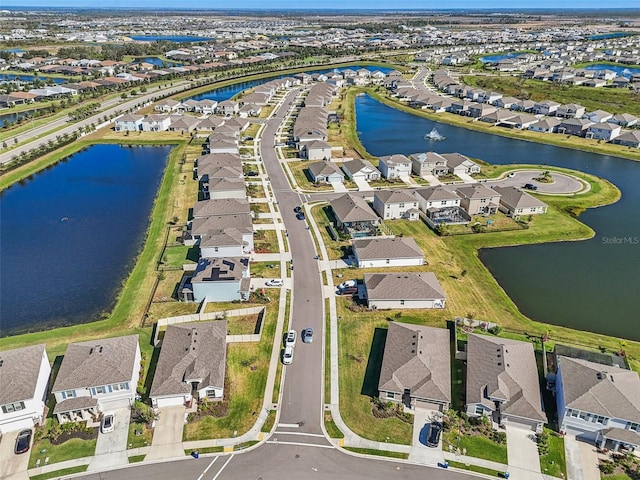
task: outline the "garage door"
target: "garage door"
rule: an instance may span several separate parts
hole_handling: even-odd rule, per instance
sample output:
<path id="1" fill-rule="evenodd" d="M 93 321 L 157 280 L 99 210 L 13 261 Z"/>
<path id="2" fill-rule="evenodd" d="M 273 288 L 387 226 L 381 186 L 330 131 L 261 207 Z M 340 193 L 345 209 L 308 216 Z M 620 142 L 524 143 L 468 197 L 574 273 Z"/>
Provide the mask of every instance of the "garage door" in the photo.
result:
<path id="1" fill-rule="evenodd" d="M 437 411 L 442 411 L 443 404 L 433 403 L 431 403 L 426 401 L 416 400 L 415 405 L 415 407 L 423 409 L 425 409 Z"/>
<path id="2" fill-rule="evenodd" d="M 33 428 L 34 424 L 32 418 L 25 418 L 27 419 L 18 420 L 13 422 L 0 425 L 0 433 L 4 434 L 4 433 L 26 429 Z"/>
<path id="3" fill-rule="evenodd" d="M 185 404 L 185 399 L 182 395 L 178 397 L 174 397 L 160 398 L 157 399 L 156 407 L 158 408 L 174 406 L 181 406 Z"/>
<path id="4" fill-rule="evenodd" d="M 516 428 L 525 429 L 536 431 L 537 422 L 531 421 L 527 421 L 526 419 L 510 417 L 507 417 L 507 424 Z"/>

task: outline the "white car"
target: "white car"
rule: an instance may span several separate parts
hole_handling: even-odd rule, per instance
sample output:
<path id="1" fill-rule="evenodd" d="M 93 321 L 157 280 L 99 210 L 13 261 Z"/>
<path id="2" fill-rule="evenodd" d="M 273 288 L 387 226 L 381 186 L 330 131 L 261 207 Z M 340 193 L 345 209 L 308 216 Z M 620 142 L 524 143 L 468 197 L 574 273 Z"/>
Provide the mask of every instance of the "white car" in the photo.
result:
<path id="1" fill-rule="evenodd" d="M 511 172 L 508 174 L 508 178 L 513 178 L 517 175 L 516 174 L 515 172 Z"/>
<path id="2" fill-rule="evenodd" d="M 294 351 L 293 348 L 288 346 L 289 347 L 285 347 L 282 358 L 282 361 L 284 365 L 289 365 L 292 363 L 293 359 L 293 355 Z"/>
<path id="3" fill-rule="evenodd" d="M 102 434 L 113 432 L 114 430 L 115 416 L 113 412 L 104 412 L 100 427 Z"/>
<path id="4" fill-rule="evenodd" d="M 355 280 L 347 280 L 338 285 L 338 290 L 343 290 L 347 288 L 357 287 L 357 281 Z"/>
<path id="5" fill-rule="evenodd" d="M 286 335 L 285 338 L 284 343 L 285 347 L 291 347 L 291 348 L 295 347 L 297 336 L 297 332 L 294 330 L 289 330 Z"/>
<path id="6" fill-rule="evenodd" d="M 265 286 L 274 287 L 280 287 L 284 286 L 284 281 L 281 279 L 270 279 L 265 282 Z"/>

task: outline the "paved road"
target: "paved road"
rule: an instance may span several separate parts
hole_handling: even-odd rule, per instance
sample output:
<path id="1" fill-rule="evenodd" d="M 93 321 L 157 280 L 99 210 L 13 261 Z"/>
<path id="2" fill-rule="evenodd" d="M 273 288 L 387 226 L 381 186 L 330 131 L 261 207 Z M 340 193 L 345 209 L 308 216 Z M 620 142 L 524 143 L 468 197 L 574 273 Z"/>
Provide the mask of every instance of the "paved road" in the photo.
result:
<path id="1" fill-rule="evenodd" d="M 46 143 L 50 140 L 55 141 L 57 137 L 66 134 L 72 134 L 82 127 L 88 126 L 93 123 L 97 124 L 100 117 L 108 116 L 148 102 L 161 95 L 171 95 L 183 91 L 185 86 L 191 83 L 187 81 L 182 81 L 169 88 L 159 90 L 136 97 L 128 101 L 124 101 L 119 97 L 114 98 L 106 101 L 101 104 L 101 109 L 107 108 L 108 109 L 79 122 L 69 124 L 66 117 L 57 120 L 35 128 L 17 135 L 18 140 L 23 141 L 27 138 L 36 138 L 35 139 L 8 151 L 0 153 L 0 164 L 7 163 L 24 151 L 30 150 Z M 65 127 L 52 133 L 43 136 L 37 139 L 36 137 L 63 126 Z"/>
<path id="2" fill-rule="evenodd" d="M 85 480 L 129 480 L 133 478 L 140 480 L 173 480 L 177 479 L 200 480 L 280 480 L 287 479 L 347 480 L 394 479 L 467 480 L 478 479 L 474 476 L 460 472 L 416 465 L 394 461 L 365 458 L 353 456 L 333 448 L 267 444 L 250 452 L 225 456 L 210 457 L 180 461 L 147 465 L 82 476 Z"/>

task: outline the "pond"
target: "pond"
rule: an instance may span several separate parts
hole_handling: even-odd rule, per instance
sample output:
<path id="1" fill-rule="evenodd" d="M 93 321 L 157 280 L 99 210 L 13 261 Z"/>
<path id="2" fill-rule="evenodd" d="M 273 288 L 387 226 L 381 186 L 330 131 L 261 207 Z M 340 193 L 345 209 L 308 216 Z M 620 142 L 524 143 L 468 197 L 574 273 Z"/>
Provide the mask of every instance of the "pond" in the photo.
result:
<path id="1" fill-rule="evenodd" d="M 629 67 L 621 65 L 599 64 L 595 64 L 584 67 L 585 70 L 595 70 L 593 71 L 602 70 L 609 70 L 614 71 L 620 76 L 624 76 L 628 78 L 635 74 L 640 74 L 640 68 Z"/>
<path id="2" fill-rule="evenodd" d="M 56 84 L 63 84 L 68 82 L 69 80 L 64 78 L 56 77 L 37 76 L 32 75 L 20 74 L 0 74 L 0 83 L 12 81 L 30 82 L 34 82 L 36 78 L 44 82 L 52 82 Z"/>
<path id="3" fill-rule="evenodd" d="M 457 152 L 495 164 L 521 163 L 554 165 L 582 171 L 608 179 L 622 190 L 622 199 L 614 205 L 588 210 L 579 219 L 596 231 L 594 239 L 578 242 L 555 243 L 481 250 L 480 257 L 501 285 L 525 315 L 539 321 L 631 339 L 640 340 L 640 331 L 637 327 L 640 309 L 640 291 L 638 284 L 640 265 L 640 216 L 636 213 L 640 200 L 640 162 L 492 135 L 436 122 L 393 109 L 365 95 L 356 98 L 357 131 L 364 147 L 375 156 L 398 153 L 409 154 L 422 151 Z M 423 136 L 435 127 L 447 138 L 443 141 L 424 140 Z"/>
<path id="4" fill-rule="evenodd" d="M 102 313 L 112 309 L 123 280 L 127 277 L 143 244 L 153 205 L 172 146 L 127 146 L 98 144 L 76 153 L 57 164 L 2 192 L 0 199 L 2 218 L 0 261 L 1 294 L 0 315 L 2 319 L 1 336 L 96 320 Z"/>

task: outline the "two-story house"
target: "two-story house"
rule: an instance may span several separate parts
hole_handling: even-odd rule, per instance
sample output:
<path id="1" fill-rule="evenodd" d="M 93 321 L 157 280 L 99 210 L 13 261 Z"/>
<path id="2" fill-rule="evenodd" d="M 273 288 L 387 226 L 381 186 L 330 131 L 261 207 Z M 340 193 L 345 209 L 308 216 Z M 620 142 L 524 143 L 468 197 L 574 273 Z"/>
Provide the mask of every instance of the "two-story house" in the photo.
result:
<path id="1" fill-rule="evenodd" d="M 392 155 L 379 157 L 379 163 L 378 168 L 384 178 L 391 179 L 407 177 L 411 176 L 412 166 L 412 161 L 404 155 L 400 154 L 396 154 Z"/>
<path id="2" fill-rule="evenodd" d="M 494 214 L 498 211 L 499 207 L 500 194 L 494 190 L 484 185 L 478 184 L 459 187 L 455 190 L 461 198 L 460 206 L 470 215 L 479 215 Z"/>
<path id="3" fill-rule="evenodd" d="M 409 192 L 405 190 L 381 190 L 374 193 L 373 207 L 380 217 L 385 220 L 401 219 L 418 220 L 419 218 L 418 200 Z"/>
<path id="4" fill-rule="evenodd" d="M 416 175 L 421 176 L 432 175 L 436 176 L 448 174 L 447 161 L 442 155 L 435 152 L 424 152 L 422 153 L 415 153 L 410 155 L 410 159 L 412 163 L 412 172 Z"/>

